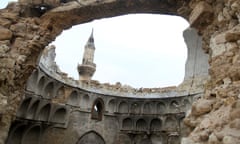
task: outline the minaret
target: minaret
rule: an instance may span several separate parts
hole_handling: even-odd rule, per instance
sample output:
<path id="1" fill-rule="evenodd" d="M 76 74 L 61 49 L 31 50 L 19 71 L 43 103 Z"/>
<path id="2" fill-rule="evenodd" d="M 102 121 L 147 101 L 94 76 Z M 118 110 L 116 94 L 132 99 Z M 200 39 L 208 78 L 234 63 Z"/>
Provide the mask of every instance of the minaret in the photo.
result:
<path id="1" fill-rule="evenodd" d="M 96 70 L 96 64 L 93 62 L 94 58 L 94 54 L 95 48 L 93 34 L 93 29 L 92 32 L 85 46 L 84 53 L 82 61 L 82 63 L 80 66 L 78 63 L 78 65 L 79 79 L 81 81 L 90 81 L 91 79 L 91 78 Z"/>

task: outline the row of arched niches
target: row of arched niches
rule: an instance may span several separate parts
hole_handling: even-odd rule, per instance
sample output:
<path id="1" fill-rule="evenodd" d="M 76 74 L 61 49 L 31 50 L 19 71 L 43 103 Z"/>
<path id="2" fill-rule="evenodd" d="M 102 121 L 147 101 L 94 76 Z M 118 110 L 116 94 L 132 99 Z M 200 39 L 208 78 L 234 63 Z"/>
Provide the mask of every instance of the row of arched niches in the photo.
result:
<path id="1" fill-rule="evenodd" d="M 192 101 L 200 96 L 202 94 L 196 94 L 185 96 L 166 98 L 135 98 L 100 94 L 68 85 L 49 76 L 38 67 L 29 78 L 24 98 L 17 112 L 16 119 L 12 124 L 8 137 L 7 144 L 34 144 L 49 143 L 53 144 L 56 142 L 51 140 L 53 137 L 58 135 L 56 131 L 60 131 L 65 134 L 64 140 L 56 143 L 67 143 L 85 144 L 91 143 L 91 139 L 99 139 L 99 144 L 105 143 L 110 144 L 116 143 L 121 144 L 130 144 L 134 143 L 139 144 L 149 144 L 153 143 L 172 144 L 179 143 L 181 132 L 181 124 L 186 112 L 190 109 Z M 54 129 L 55 135 L 51 135 L 51 137 L 47 138 L 46 133 L 50 133 Z M 71 140 L 67 140 L 66 141 L 68 134 Z M 75 138 L 72 138 L 73 132 L 74 134 Z"/>

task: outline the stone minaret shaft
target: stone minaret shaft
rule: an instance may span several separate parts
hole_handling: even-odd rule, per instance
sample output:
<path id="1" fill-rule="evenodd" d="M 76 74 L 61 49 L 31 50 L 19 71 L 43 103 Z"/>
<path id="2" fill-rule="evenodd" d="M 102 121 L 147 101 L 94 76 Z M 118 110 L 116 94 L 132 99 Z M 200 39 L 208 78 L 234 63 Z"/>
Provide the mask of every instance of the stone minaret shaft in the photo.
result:
<path id="1" fill-rule="evenodd" d="M 93 62 L 94 58 L 94 54 L 95 48 L 93 34 L 93 29 L 92 32 L 85 46 L 84 53 L 82 61 L 82 64 L 78 66 L 79 77 L 80 81 L 90 81 L 91 79 L 91 78 L 96 70 L 96 64 Z"/>

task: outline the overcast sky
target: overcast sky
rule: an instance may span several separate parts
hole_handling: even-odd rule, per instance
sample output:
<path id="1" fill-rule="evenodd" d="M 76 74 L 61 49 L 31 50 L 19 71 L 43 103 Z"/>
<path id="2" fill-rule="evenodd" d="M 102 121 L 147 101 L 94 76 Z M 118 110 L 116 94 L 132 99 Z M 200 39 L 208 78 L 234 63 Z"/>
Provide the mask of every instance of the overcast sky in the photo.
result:
<path id="1" fill-rule="evenodd" d="M 91 33 L 92 28 L 94 28 L 94 32 L 95 46 L 96 48 L 94 61 L 98 67 L 92 79 L 100 81 L 102 83 L 108 82 L 112 84 L 119 82 L 138 88 L 141 87 L 161 87 L 177 85 L 181 83 L 184 77 L 184 68 L 187 56 L 187 49 L 182 36 L 182 32 L 190 25 L 181 17 L 160 15 L 140 14 L 128 15 L 105 19 L 96 20 L 90 23 L 75 26 L 68 30 L 65 30 L 53 43 L 56 47 L 56 61 L 62 71 L 75 79 L 78 79 L 77 64 L 81 63 L 83 54 L 84 47 Z M 4 2 L 0 0 L 1 7 L 4 7 Z"/>

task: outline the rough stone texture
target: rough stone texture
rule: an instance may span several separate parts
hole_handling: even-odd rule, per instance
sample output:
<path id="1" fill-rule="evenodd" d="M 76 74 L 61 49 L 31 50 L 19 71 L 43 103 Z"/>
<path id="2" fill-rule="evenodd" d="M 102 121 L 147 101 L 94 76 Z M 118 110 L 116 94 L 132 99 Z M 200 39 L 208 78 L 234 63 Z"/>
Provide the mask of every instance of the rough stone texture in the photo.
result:
<path id="1" fill-rule="evenodd" d="M 240 106 L 239 102 L 240 72 L 240 60 L 239 51 L 240 43 L 239 39 L 240 19 L 240 4 L 239 0 L 166 0 L 161 1 L 151 0 L 105 0 L 99 1 L 87 0 L 80 3 L 73 1 L 63 4 L 55 3 L 55 1 L 43 1 L 52 6 L 50 11 L 40 11 L 32 6 L 28 0 L 21 0 L 21 4 L 12 3 L 5 9 L 0 10 L 0 30 L 6 34 L 1 36 L 0 41 L 0 104 L 0 144 L 4 144 L 8 136 L 8 132 L 11 124 L 16 118 L 16 112 L 21 102 L 24 98 L 24 91 L 28 78 L 36 66 L 38 57 L 44 48 L 60 34 L 62 30 L 70 28 L 74 25 L 90 21 L 96 19 L 121 15 L 123 14 L 144 12 L 151 13 L 178 15 L 188 19 L 192 25 L 202 37 L 202 48 L 209 56 L 209 73 L 210 78 L 204 88 L 205 90 L 204 95 L 198 101 L 194 103 L 192 111 L 184 121 L 192 130 L 187 137 L 182 139 L 182 143 L 187 144 L 198 144 L 219 143 L 226 144 L 239 143 L 240 136 L 239 123 L 239 112 Z M 56 137 L 56 142 L 60 143 L 64 143 L 61 138 L 57 136 L 64 135 L 64 132 L 53 129 L 49 129 L 49 134 L 59 133 Z M 119 84 L 113 87 L 107 84 L 103 85 L 97 83 L 93 84 L 102 87 L 107 87 L 113 91 L 119 88 Z M 148 89 L 141 89 L 140 91 L 162 93 L 159 91 L 166 91 L 166 89 L 162 90 Z M 147 141 L 143 135 L 135 139 L 141 139 L 146 143 Z M 192 85 L 184 84 L 182 90 L 193 86 Z M 199 104 L 207 102 L 208 107 L 204 107 Z M 199 4 L 204 3 L 199 11 Z M 91 90 L 91 83 L 87 87 Z M 154 135 L 151 139 L 157 140 Z M 211 105 L 209 101 L 216 102 Z M 192 84 L 196 86 L 200 83 Z M 51 102 L 57 102 L 57 99 Z M 168 140 L 172 141 L 173 137 Z"/>

